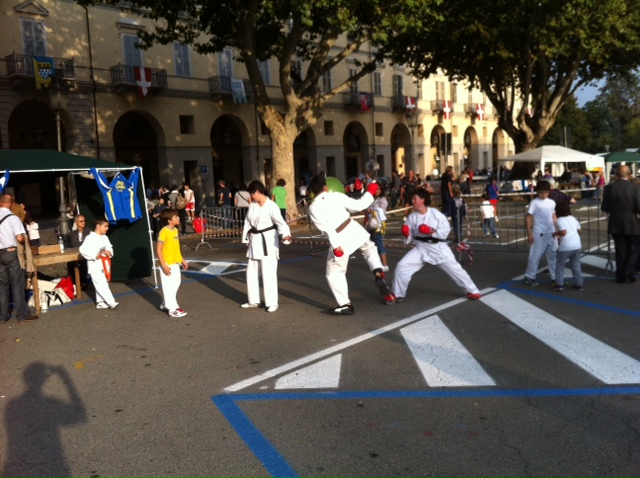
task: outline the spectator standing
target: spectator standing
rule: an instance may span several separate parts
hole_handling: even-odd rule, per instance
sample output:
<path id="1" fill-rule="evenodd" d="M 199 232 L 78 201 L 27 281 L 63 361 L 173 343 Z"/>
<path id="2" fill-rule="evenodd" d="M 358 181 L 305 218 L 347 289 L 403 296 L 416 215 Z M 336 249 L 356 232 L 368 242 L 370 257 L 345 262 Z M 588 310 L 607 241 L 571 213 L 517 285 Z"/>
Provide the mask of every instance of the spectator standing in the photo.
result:
<path id="1" fill-rule="evenodd" d="M 499 222 L 498 213 L 499 191 L 495 176 L 489 177 L 489 182 L 485 188 L 485 192 L 488 196 L 489 202 L 493 205 L 494 209 L 495 222 Z"/>
<path id="2" fill-rule="evenodd" d="M 555 280 L 557 241 L 553 235 L 555 228 L 555 201 L 549 199 L 550 185 L 548 181 L 542 180 L 537 183 L 536 197 L 530 202 L 526 217 L 526 223 L 528 239 L 530 246 L 528 262 L 524 278 L 524 285 L 535 286 L 540 285 L 536 280 L 537 271 L 542 255 L 546 257 L 552 281 L 552 287 L 556 285 Z"/>
<path id="3" fill-rule="evenodd" d="M 107 274 L 110 274 L 110 262 L 114 252 L 113 247 L 107 235 L 109 228 L 109 224 L 107 220 L 103 218 L 96 218 L 94 231 L 87 236 L 80 247 L 79 251 L 87 261 L 88 267 L 88 271 L 91 276 L 95 291 L 96 297 L 96 308 L 101 309 L 109 308 L 114 309 L 120 304 L 115 299 L 109 287 Z"/>
<path id="4" fill-rule="evenodd" d="M 29 240 L 29 245 L 34 246 L 40 246 L 40 239 L 39 226 L 37 222 L 33 219 L 28 212 L 25 217 L 25 226 L 28 234 Z"/>
<path id="5" fill-rule="evenodd" d="M 386 212 L 388 208 L 388 201 L 381 187 L 377 189 L 374 201 L 367 211 L 366 222 L 366 229 L 370 232 L 371 240 L 376 246 L 383 266 L 381 271 L 386 272 L 389 270 L 387 259 L 386 250 L 384 244 L 384 237 L 386 230 Z"/>
<path id="6" fill-rule="evenodd" d="M 453 199 L 452 216 L 452 226 L 454 233 L 456 243 L 460 243 L 462 240 L 462 225 L 466 216 L 466 205 L 462 196 L 461 186 L 456 185 L 453 189 L 453 193 L 454 195 Z"/>
<path id="7" fill-rule="evenodd" d="M 221 180 L 217 183 L 219 187 L 217 204 L 221 207 L 222 223 L 222 227 L 226 229 L 230 226 L 230 217 L 231 219 L 233 214 L 232 205 L 232 201 L 233 196 L 230 190 L 226 185 L 226 181 Z"/>
<path id="8" fill-rule="evenodd" d="M 441 209 L 443 213 L 446 217 L 450 217 L 452 208 L 453 200 L 453 183 L 455 179 L 452 166 L 447 166 L 441 178 Z"/>
<path id="9" fill-rule="evenodd" d="M 274 187 L 272 191 L 272 195 L 271 199 L 276 203 L 281 212 L 282 218 L 286 221 L 286 213 L 287 205 L 286 201 L 287 193 L 285 187 L 287 182 L 281 178 L 276 181 L 276 187 Z"/>
<path id="10" fill-rule="evenodd" d="M 620 283 L 636 281 L 635 275 L 640 253 L 640 221 L 638 217 L 640 213 L 640 187 L 630 179 L 631 172 L 628 165 L 620 165 L 616 172 L 618 179 L 604 186 L 601 210 L 608 214 L 608 232 L 613 238 L 615 248 L 616 268 L 616 281 Z"/>
<path id="11" fill-rule="evenodd" d="M 14 306 L 16 318 L 19 322 L 36 320 L 39 316 L 31 314 L 25 299 L 25 273 L 20 264 L 18 253 L 18 244 L 28 244 L 23 222 L 10 211 L 15 201 L 12 194 L 1 194 L 0 199 L 0 324 L 7 322 L 10 317 L 9 313 L 10 293 L 13 297 Z"/>
<path id="12" fill-rule="evenodd" d="M 405 219 L 409 212 L 411 205 L 412 197 L 413 193 L 417 190 L 418 184 L 413 170 L 410 170 L 408 176 L 405 177 L 402 182 L 402 191 L 401 196 L 402 202 L 405 207 L 405 211 L 404 213 Z"/>
<path id="13" fill-rule="evenodd" d="M 495 210 L 493 206 L 490 202 L 488 194 L 484 193 L 482 197 L 481 210 L 483 233 L 485 237 L 491 234 L 496 238 L 500 237 L 499 236 L 495 228 Z"/>
<path id="14" fill-rule="evenodd" d="M 246 218 L 247 212 L 251 202 L 251 196 L 247 189 L 246 184 L 242 184 L 239 188 L 234 197 L 234 205 L 236 209 L 237 215 L 237 220 L 244 222 Z"/>
<path id="15" fill-rule="evenodd" d="M 161 272 L 160 276 L 163 296 L 163 301 L 159 309 L 167 312 L 170 317 L 179 318 L 188 315 L 178 304 L 177 299 L 177 295 L 181 282 L 181 265 L 186 271 L 188 268 L 188 264 L 182 257 L 180 246 L 179 236 L 177 227 L 180 221 L 180 218 L 177 210 L 172 208 L 167 208 L 162 213 L 161 218 L 165 225 L 160 232 L 156 246 L 156 250 L 160 266 Z"/>
<path id="16" fill-rule="evenodd" d="M 559 243 L 557 254 L 555 279 L 556 277 L 556 284 L 552 290 L 559 291 L 564 290 L 564 266 L 567 260 L 569 260 L 574 282 L 572 289 L 580 291 L 584 289 L 581 267 L 582 244 L 580 236 L 581 228 L 580 224 L 575 217 L 571 215 L 571 210 L 568 202 L 561 202 L 556 204 L 555 210 L 557 218 L 556 227 L 557 231 L 553 235 L 558 239 Z"/>
<path id="17" fill-rule="evenodd" d="M 88 234 L 88 230 L 86 227 L 86 219 L 84 215 L 77 215 L 74 219 L 74 224 L 70 236 L 70 244 L 72 248 L 78 248 L 81 246 Z M 68 269 L 68 275 L 72 277 L 76 267 L 79 267 L 80 271 L 81 283 L 84 286 L 88 281 L 88 265 L 87 261 L 72 261 L 67 263 Z"/>
<path id="18" fill-rule="evenodd" d="M 185 209 L 187 216 L 187 221 L 192 223 L 195 217 L 196 205 L 195 194 L 188 183 L 184 183 L 183 186 L 184 191 L 183 195 L 186 201 L 186 205 Z"/>

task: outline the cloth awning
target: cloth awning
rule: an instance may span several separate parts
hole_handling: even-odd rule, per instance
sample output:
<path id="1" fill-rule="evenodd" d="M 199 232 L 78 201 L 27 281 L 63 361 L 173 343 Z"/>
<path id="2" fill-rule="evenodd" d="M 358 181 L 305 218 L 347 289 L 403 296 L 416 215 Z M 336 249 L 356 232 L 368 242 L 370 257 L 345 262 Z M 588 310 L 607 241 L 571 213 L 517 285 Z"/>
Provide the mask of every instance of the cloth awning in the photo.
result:
<path id="1" fill-rule="evenodd" d="M 0 150 L 0 172 L 10 171 L 11 173 L 30 172 L 64 172 L 87 171 L 91 168 L 95 168 L 102 171 L 117 171 L 134 169 L 134 166 L 67 153 L 50 150 L 43 149 L 39 150 Z"/>
<path id="2" fill-rule="evenodd" d="M 604 155 L 606 163 L 640 162 L 640 154 L 633 152 L 623 151 L 619 151 Z"/>

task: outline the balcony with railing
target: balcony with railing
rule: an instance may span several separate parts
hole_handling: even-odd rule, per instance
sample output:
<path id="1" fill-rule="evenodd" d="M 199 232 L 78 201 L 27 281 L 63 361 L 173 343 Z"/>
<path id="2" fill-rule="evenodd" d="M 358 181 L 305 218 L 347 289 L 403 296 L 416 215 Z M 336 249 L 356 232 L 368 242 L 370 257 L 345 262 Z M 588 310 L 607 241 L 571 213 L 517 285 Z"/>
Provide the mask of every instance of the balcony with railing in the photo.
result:
<path id="1" fill-rule="evenodd" d="M 120 92 L 137 88 L 137 85 L 133 66 L 118 64 L 110 68 L 112 85 Z M 168 88 L 167 72 L 165 69 L 161 69 L 151 68 L 151 83 L 150 87 L 150 91 L 164 89 Z"/>
<path id="2" fill-rule="evenodd" d="M 343 102 L 345 109 L 350 110 L 365 112 L 367 112 L 374 109 L 374 95 L 370 93 L 355 91 L 351 91 L 342 92 Z M 362 97 L 367 94 L 366 98 Z"/>
<path id="3" fill-rule="evenodd" d="M 11 82 L 12 86 L 31 86 L 35 88 L 35 82 L 34 55 L 25 55 L 13 53 L 5 57 L 7 71 L 7 75 Z M 53 58 L 54 68 L 54 78 L 70 82 L 75 81 L 75 67 L 73 58 Z"/>
<path id="4" fill-rule="evenodd" d="M 220 99 L 225 97 L 229 97 L 233 98 L 234 94 L 232 86 L 232 80 L 236 80 L 235 78 L 224 76 L 214 76 L 208 78 L 209 88 L 210 93 L 213 95 L 214 99 Z M 253 95 L 252 83 L 247 79 L 241 80 L 244 87 L 244 93 L 248 101 Z"/>

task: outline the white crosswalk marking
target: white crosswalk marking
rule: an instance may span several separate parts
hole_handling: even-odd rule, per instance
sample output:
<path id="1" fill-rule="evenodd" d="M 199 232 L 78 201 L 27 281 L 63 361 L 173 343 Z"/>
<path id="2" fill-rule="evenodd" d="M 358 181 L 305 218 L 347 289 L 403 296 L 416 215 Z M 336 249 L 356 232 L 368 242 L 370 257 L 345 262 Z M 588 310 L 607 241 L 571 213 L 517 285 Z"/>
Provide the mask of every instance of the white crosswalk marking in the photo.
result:
<path id="1" fill-rule="evenodd" d="M 339 354 L 309 366 L 286 375 L 278 379 L 274 389 L 299 389 L 322 388 L 337 388 L 339 384 L 342 354 Z"/>
<path id="2" fill-rule="evenodd" d="M 429 386 L 451 387 L 464 386 L 494 386 L 495 382 L 486 373 L 465 347 L 456 338 L 437 315 L 435 315 L 400 330 L 418 366 Z"/>
<path id="3" fill-rule="evenodd" d="M 506 291 L 502 290 L 486 296 L 481 301 L 559 353 L 603 382 L 609 384 L 635 384 L 640 383 L 640 362 L 599 341 L 561 320 Z"/>

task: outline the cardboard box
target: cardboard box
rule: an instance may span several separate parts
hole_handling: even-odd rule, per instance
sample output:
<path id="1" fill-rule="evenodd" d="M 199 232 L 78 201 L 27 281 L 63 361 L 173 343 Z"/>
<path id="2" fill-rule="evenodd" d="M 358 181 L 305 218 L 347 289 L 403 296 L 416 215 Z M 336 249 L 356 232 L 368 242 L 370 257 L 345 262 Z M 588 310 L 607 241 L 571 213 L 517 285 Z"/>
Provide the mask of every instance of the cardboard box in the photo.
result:
<path id="1" fill-rule="evenodd" d="M 51 245 L 32 246 L 32 253 L 36 255 L 59 253 L 60 253 L 60 245 L 58 244 L 55 244 Z"/>

